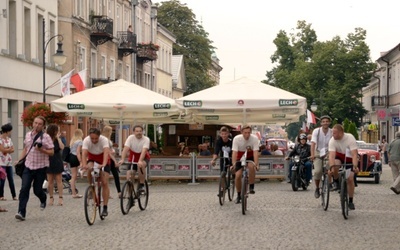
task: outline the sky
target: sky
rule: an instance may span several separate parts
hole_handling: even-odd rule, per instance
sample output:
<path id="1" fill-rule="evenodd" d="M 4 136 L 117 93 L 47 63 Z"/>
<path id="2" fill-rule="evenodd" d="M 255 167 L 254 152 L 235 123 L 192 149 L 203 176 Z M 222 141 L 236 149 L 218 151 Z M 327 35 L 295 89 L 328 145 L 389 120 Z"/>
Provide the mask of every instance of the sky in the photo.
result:
<path id="1" fill-rule="evenodd" d="M 303 20 L 315 30 L 319 42 L 327 41 L 338 35 L 343 41 L 349 33 L 354 33 L 356 28 L 360 27 L 367 31 L 366 42 L 370 49 L 371 60 L 375 61 L 380 57 L 380 53 L 390 50 L 400 43 L 400 30 L 399 11 L 400 1 L 396 0 L 369 1 L 361 0 L 337 0 L 333 1 L 315 0 L 292 0 L 280 1 L 254 0 L 250 1 L 238 0 L 180 0 L 180 2 L 190 8 L 209 35 L 209 39 L 213 42 L 217 56 L 223 69 L 220 73 L 220 84 L 244 77 L 259 81 L 266 79 L 266 72 L 273 68 L 270 58 L 276 49 L 273 41 L 281 29 L 288 33 L 294 32 L 298 20 Z M 152 0 L 153 4 L 164 1 Z"/>

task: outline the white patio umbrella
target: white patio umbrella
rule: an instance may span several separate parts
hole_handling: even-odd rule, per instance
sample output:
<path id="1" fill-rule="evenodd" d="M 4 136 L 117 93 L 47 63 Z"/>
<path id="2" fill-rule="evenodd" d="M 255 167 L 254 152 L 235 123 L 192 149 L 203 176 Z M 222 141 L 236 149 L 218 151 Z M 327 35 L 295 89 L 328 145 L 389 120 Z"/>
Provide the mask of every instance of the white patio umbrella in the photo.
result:
<path id="1" fill-rule="evenodd" d="M 219 124 L 223 123 L 236 124 L 242 123 L 261 124 L 283 124 L 298 121 L 300 115 L 305 114 L 307 105 L 305 98 L 287 91 L 246 78 L 242 78 L 228 83 L 218 85 L 183 97 L 176 100 L 178 107 L 186 110 L 186 113 L 192 114 L 194 121 L 206 124 Z"/>
<path id="2" fill-rule="evenodd" d="M 119 120 L 121 129 L 123 122 L 131 121 L 132 122 L 139 122 L 162 123 L 163 121 L 171 121 L 171 115 L 179 116 L 180 113 L 174 100 L 170 98 L 121 79 L 100 86 L 89 89 L 55 100 L 51 102 L 51 109 L 56 112 L 67 112 L 71 115 L 76 116 L 88 116 L 94 118 L 113 120 Z M 120 151 L 122 146 L 121 138 L 119 141 Z M 119 139 L 123 136 L 120 128 L 120 132 Z"/>

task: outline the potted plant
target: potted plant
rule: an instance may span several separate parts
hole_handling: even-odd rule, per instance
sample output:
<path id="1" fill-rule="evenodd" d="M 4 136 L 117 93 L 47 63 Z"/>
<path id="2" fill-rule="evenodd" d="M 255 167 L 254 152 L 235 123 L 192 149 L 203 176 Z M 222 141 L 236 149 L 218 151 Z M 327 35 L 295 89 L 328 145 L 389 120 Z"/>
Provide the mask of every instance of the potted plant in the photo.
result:
<path id="1" fill-rule="evenodd" d="M 56 124 L 60 125 L 64 123 L 68 118 L 68 114 L 65 112 L 53 112 L 48 104 L 44 103 L 35 103 L 26 107 L 23 112 L 21 118 L 23 125 L 27 127 L 32 128 L 34 118 L 38 116 L 43 116 L 46 120 L 48 124 Z"/>

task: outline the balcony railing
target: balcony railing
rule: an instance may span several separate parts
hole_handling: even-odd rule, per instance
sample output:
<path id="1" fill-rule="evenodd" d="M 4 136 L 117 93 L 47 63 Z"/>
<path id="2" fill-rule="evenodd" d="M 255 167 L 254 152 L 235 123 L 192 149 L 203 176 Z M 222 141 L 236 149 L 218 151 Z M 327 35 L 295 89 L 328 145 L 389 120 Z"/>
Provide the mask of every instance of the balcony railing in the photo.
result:
<path id="1" fill-rule="evenodd" d="M 113 39 L 113 21 L 112 19 L 107 17 L 108 16 L 98 16 L 92 15 L 94 16 L 90 16 L 91 24 L 91 40 L 97 45 L 105 44 L 104 43 Z"/>
<path id="2" fill-rule="evenodd" d="M 371 99 L 371 106 L 374 107 L 386 107 L 387 105 L 387 100 L 386 96 L 372 96 Z"/>
<path id="3" fill-rule="evenodd" d="M 155 44 L 151 43 L 145 44 L 146 43 L 141 43 L 137 45 L 137 60 L 145 62 L 146 61 L 152 61 L 157 59 L 158 58 L 157 53 L 159 46 Z"/>
<path id="4" fill-rule="evenodd" d="M 136 53 L 137 51 L 136 46 L 136 34 L 131 33 L 133 32 L 123 31 L 119 31 L 118 33 L 117 31 L 117 36 L 119 45 L 118 46 L 119 54 L 123 56 L 127 56 L 133 53 Z"/>

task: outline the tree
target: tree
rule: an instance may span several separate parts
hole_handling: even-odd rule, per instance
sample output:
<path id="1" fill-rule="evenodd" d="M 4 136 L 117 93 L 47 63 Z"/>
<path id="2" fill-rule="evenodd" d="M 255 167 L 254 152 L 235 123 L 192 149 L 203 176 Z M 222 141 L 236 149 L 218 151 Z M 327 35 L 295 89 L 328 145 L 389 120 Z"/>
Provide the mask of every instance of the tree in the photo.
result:
<path id="1" fill-rule="evenodd" d="M 348 133 L 352 134 L 355 138 L 357 141 L 359 138 L 357 130 L 356 125 L 354 122 L 353 123 L 352 121 L 349 125 L 348 129 Z"/>
<path id="2" fill-rule="evenodd" d="M 366 36 L 366 31 L 361 28 L 356 28 L 354 33 L 348 34 L 345 40 L 341 40 L 338 36 L 329 41 L 321 42 L 317 40 L 316 32 L 304 21 L 298 21 L 297 26 L 297 33 L 289 34 L 281 30 L 277 35 L 274 41 L 277 49 L 271 57 L 271 61 L 277 65 L 271 70 L 266 73 L 267 79 L 262 82 L 287 90 L 307 98 L 309 105 L 315 100 L 318 105 L 318 115 L 328 114 L 340 123 L 347 117 L 351 118 L 359 127 L 360 120 L 367 112 L 363 107 L 361 100 L 362 95 L 361 89 L 367 85 L 371 78 L 376 65 L 371 61 L 369 48 L 365 42 Z"/>
<path id="3" fill-rule="evenodd" d="M 198 22 L 194 13 L 188 7 L 183 5 L 177 0 L 172 0 L 170 1 L 162 2 L 158 9 L 158 15 L 157 13 L 158 22 L 172 32 L 176 37 L 176 44 L 173 45 L 173 55 L 183 55 L 185 67 L 187 89 L 186 90 L 185 95 L 190 94 L 215 85 L 215 83 L 208 74 L 208 72 L 211 67 L 211 54 L 214 47 L 211 45 L 212 41 L 208 39 L 208 34 Z"/>

